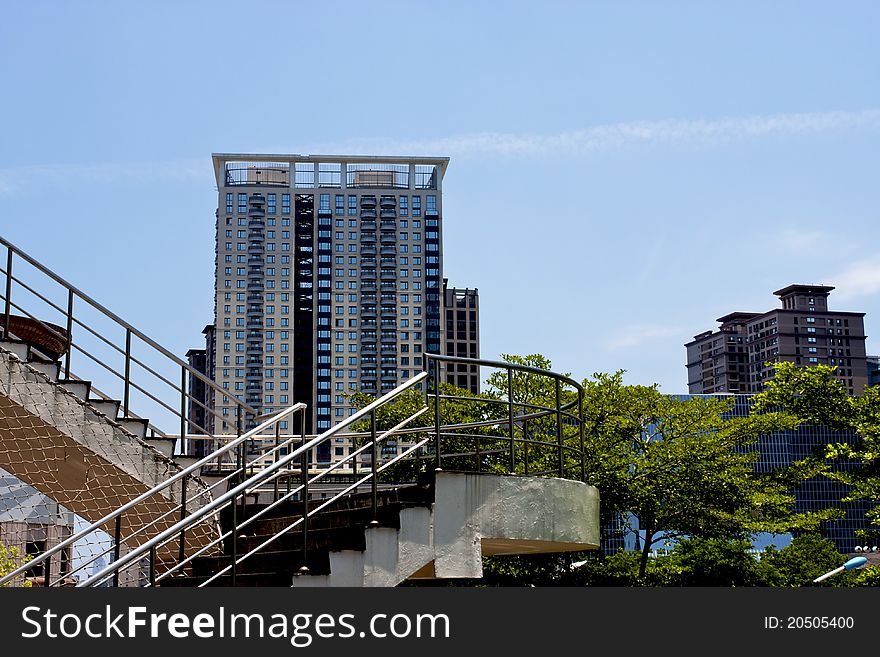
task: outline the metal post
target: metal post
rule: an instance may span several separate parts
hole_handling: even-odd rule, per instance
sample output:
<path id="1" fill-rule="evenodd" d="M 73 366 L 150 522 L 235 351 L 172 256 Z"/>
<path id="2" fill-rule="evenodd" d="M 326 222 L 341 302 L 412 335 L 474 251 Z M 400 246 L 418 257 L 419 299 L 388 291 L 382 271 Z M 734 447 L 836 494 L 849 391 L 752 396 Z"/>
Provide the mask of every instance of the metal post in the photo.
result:
<path id="1" fill-rule="evenodd" d="M 583 391 L 579 387 L 578 392 L 578 416 L 579 430 L 580 452 L 581 480 L 585 482 L 586 477 L 585 474 L 585 466 L 584 437 L 583 399 Z"/>
<path id="2" fill-rule="evenodd" d="M 72 346 L 73 311 L 74 295 L 72 290 L 69 290 L 68 297 L 67 320 L 66 330 L 67 332 L 67 346 L 65 356 L 65 366 L 64 364 L 65 379 L 70 379 L 70 366 Z"/>
<path id="3" fill-rule="evenodd" d="M 123 408 L 123 417 L 128 417 L 130 394 L 130 378 L 131 356 L 131 330 L 126 328 L 125 360 L 124 369 L 124 385 Z"/>
<path id="4" fill-rule="evenodd" d="M 434 369 L 434 397 L 435 433 L 435 450 L 436 470 L 441 472 L 442 468 L 441 457 L 440 434 L 441 423 L 440 416 L 440 364 L 439 360 L 433 359 Z"/>
<path id="5" fill-rule="evenodd" d="M 509 432 L 509 438 L 510 442 L 509 449 L 509 474 L 515 474 L 515 451 L 514 420 L 513 397 L 513 379 L 512 368 L 507 367 L 508 391 L 508 410 Z"/>
<path id="6" fill-rule="evenodd" d="M 236 586 L 237 554 L 237 537 L 238 515 L 237 506 L 238 508 L 238 502 L 234 497 L 232 503 L 231 516 L 232 514 L 231 525 L 231 543 L 230 547 L 231 559 L 231 586 Z"/>
<path id="7" fill-rule="evenodd" d="M 152 587 L 156 587 L 156 573 L 155 569 L 156 565 L 156 549 L 155 545 L 150 547 L 149 556 L 149 580 Z"/>
<path id="8" fill-rule="evenodd" d="M 523 445 L 524 471 L 524 475 L 529 475 L 529 455 L 530 445 L 528 441 L 527 424 L 525 417 L 528 413 L 527 407 L 523 404 L 523 418 L 522 423 Z"/>
<path id="9" fill-rule="evenodd" d="M 371 412 L 370 426 L 371 424 L 371 443 L 372 447 L 371 460 L 371 490 L 372 498 L 371 502 L 373 519 L 369 524 L 371 526 L 378 526 L 378 500 L 377 463 L 378 459 L 377 448 L 376 409 Z"/>
<path id="10" fill-rule="evenodd" d="M 564 477 L 564 453 L 563 449 L 564 445 L 564 439 L 562 426 L 561 403 L 561 383 L 559 379 L 556 379 L 555 391 L 557 428 L 558 442 L 558 473 L 560 477 Z"/>
<path id="11" fill-rule="evenodd" d="M 180 453 L 185 454 L 184 450 L 187 433 L 187 402 L 188 398 L 187 389 L 187 372 L 186 367 L 182 365 L 181 368 L 181 392 L 180 423 Z"/>
<path id="12" fill-rule="evenodd" d="M 274 462 L 277 463 L 279 459 L 280 431 L 280 417 L 275 423 L 274 459 Z M 279 482 L 277 474 L 273 478 L 273 502 L 277 502 L 279 491 Z"/>
<path id="13" fill-rule="evenodd" d="M 303 537 L 302 548 L 302 565 L 299 571 L 302 574 L 306 574 L 310 571 L 307 564 L 308 548 L 309 512 L 308 508 L 309 494 L 308 484 L 309 484 L 308 470 L 309 464 L 309 454 L 310 450 L 303 450 L 301 457 L 301 472 L 303 520 L 302 525 L 302 533 Z M 301 421 L 302 437 L 302 444 L 305 445 L 305 413 L 301 411 L 303 416 Z"/>
<path id="14" fill-rule="evenodd" d="M 181 521 L 185 519 L 187 514 L 187 486 L 189 475 L 187 474 L 182 478 L 181 487 L 180 519 Z M 184 560 L 185 554 L 185 528 L 182 528 L 180 534 L 179 540 L 178 563 L 179 564 Z"/>
<path id="15" fill-rule="evenodd" d="M 12 271 L 13 261 L 13 253 L 11 247 L 7 247 L 7 256 L 6 279 L 5 297 L 4 328 L 4 338 L 9 341 L 9 332 L 11 308 Z"/>
<path id="16" fill-rule="evenodd" d="M 121 546 L 121 538 L 122 528 L 121 530 L 122 514 L 116 517 L 114 536 L 115 543 L 114 548 L 114 562 L 119 561 Z M 114 570 L 113 577 L 113 587 L 119 587 L 119 570 L 118 568 Z"/>
<path id="17" fill-rule="evenodd" d="M 51 587 L 51 565 L 52 559 L 50 555 L 44 562 L 44 587 Z"/>

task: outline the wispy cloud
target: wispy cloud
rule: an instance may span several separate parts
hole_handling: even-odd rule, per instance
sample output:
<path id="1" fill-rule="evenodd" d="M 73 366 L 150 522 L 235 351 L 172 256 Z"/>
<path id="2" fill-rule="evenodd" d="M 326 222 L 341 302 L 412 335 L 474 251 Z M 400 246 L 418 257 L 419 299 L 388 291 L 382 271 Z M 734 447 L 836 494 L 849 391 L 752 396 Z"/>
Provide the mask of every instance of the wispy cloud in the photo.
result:
<path id="1" fill-rule="evenodd" d="M 71 184 L 117 184 L 135 180 L 149 180 L 158 182 L 183 181 L 212 177 L 210 159 L 189 159 L 160 162 L 124 163 L 81 163 L 34 165 L 6 168 L 0 168 L 0 196 L 46 186 L 59 186 Z"/>
<path id="2" fill-rule="evenodd" d="M 798 252 L 821 245 L 830 241 L 830 235 L 822 231 L 816 231 L 792 229 L 784 229 L 778 234 L 776 240 L 777 244 L 787 251 Z"/>
<path id="3" fill-rule="evenodd" d="M 504 156 L 579 155 L 595 152 L 616 150 L 642 144 L 671 144 L 686 143 L 709 145 L 766 137 L 779 137 L 814 134 L 835 130 L 880 129 L 880 109 L 850 112 L 841 111 L 731 117 L 708 120 L 699 119 L 622 122 L 600 125 L 554 134 L 506 133 L 486 132 L 410 141 L 371 139 L 358 140 L 339 145 L 353 153 L 370 153 L 381 152 L 391 154 L 436 153 L 447 155 L 500 155 Z"/>
<path id="4" fill-rule="evenodd" d="M 625 328 L 620 331 L 612 338 L 606 342 L 606 346 L 610 349 L 619 349 L 632 347 L 647 342 L 663 338 L 683 335 L 683 330 L 679 327 L 665 327 L 659 328 L 655 326 L 634 326 Z"/>
<path id="5" fill-rule="evenodd" d="M 834 285 L 836 289 L 834 293 L 836 298 L 840 300 L 849 300 L 874 295 L 880 293 L 880 259 L 856 261 L 837 274 L 826 279 L 830 285 Z"/>

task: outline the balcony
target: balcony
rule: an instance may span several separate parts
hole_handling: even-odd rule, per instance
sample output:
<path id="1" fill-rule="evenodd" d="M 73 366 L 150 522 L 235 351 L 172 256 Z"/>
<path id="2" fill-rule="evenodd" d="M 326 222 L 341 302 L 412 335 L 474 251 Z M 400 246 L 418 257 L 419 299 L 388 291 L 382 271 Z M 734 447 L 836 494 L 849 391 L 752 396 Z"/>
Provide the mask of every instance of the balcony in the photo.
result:
<path id="1" fill-rule="evenodd" d="M 360 313 L 362 317 L 370 317 L 374 318 L 377 314 L 375 305 L 371 306 L 363 306 Z"/>
<path id="2" fill-rule="evenodd" d="M 397 354 L 397 348 L 396 344 L 382 344 L 380 354 Z"/>
<path id="3" fill-rule="evenodd" d="M 396 244 L 394 246 L 386 245 L 382 245 L 380 249 L 380 255 L 397 255 L 397 249 Z"/>
<path id="4" fill-rule="evenodd" d="M 385 195 L 380 196 L 380 205 L 382 209 L 389 208 L 396 208 L 397 202 L 395 196 Z"/>
<path id="5" fill-rule="evenodd" d="M 377 319 L 364 319 L 361 323 L 362 328 L 370 328 L 374 329 L 377 328 Z"/>
<path id="6" fill-rule="evenodd" d="M 254 242 L 250 242 L 247 250 L 249 254 L 264 254 L 264 247 L 262 243 Z"/>
<path id="7" fill-rule="evenodd" d="M 371 232 L 362 232 L 360 238 L 362 244 L 376 244 L 376 236 L 375 232 L 369 231 Z"/>
<path id="8" fill-rule="evenodd" d="M 371 280 L 376 281 L 376 273 L 375 269 L 361 269 L 361 280 Z"/>
<path id="9" fill-rule="evenodd" d="M 255 231 L 250 231 L 248 235 L 248 239 L 252 242 L 261 242 L 265 241 L 265 237 L 261 231 L 253 230 Z"/>
<path id="10" fill-rule="evenodd" d="M 393 291 L 397 289 L 397 285 L 396 282 L 382 281 L 380 287 L 381 291 L 387 291 L 385 290 Z"/>
<path id="11" fill-rule="evenodd" d="M 256 228 L 261 229 L 265 227 L 265 222 L 262 216 L 253 216 L 253 215 L 249 217 L 248 224 L 249 228 Z"/>
<path id="12" fill-rule="evenodd" d="M 361 255 L 376 255 L 377 251 L 375 244 L 361 244 L 360 251 Z"/>
<path id="13" fill-rule="evenodd" d="M 361 196 L 360 200 L 361 208 L 376 208 L 376 199 L 375 195 L 370 195 L 365 195 Z"/>
<path id="14" fill-rule="evenodd" d="M 375 220 L 377 217 L 377 211 L 373 208 L 365 208 L 361 207 L 360 216 L 362 220 L 367 219 L 371 219 Z"/>
<path id="15" fill-rule="evenodd" d="M 396 280 L 396 270 L 392 269 L 382 269 L 381 272 L 380 277 L 383 281 L 386 280 Z"/>
<path id="16" fill-rule="evenodd" d="M 390 232 L 382 231 L 380 238 L 381 244 L 396 244 L 397 238 L 395 232 Z"/>
<path id="17" fill-rule="evenodd" d="M 381 306 L 381 316 L 397 315 L 397 310 L 395 306 Z"/>
<path id="18" fill-rule="evenodd" d="M 370 230 L 375 231 L 377 228 L 377 222 L 373 219 L 369 219 L 367 220 L 361 220 L 360 226 L 362 230 Z"/>

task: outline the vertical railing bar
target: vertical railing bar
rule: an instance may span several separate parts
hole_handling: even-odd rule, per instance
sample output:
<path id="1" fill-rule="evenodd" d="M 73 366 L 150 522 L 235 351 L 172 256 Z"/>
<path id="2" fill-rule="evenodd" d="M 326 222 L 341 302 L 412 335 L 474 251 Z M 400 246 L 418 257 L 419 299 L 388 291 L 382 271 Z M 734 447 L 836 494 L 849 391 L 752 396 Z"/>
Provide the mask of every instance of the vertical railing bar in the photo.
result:
<path id="1" fill-rule="evenodd" d="M 561 478 L 564 474 L 564 439 L 562 426 L 561 403 L 561 382 L 557 377 L 555 385 L 556 417 L 558 440 L 558 473 Z"/>
<path id="2" fill-rule="evenodd" d="M 231 542 L 230 546 L 231 564 L 231 571 L 230 575 L 232 588 L 236 586 L 237 560 L 237 548 L 238 506 L 238 502 L 233 496 L 231 508 Z"/>
<path id="3" fill-rule="evenodd" d="M 11 308 L 12 279 L 13 255 L 12 247 L 7 246 L 7 253 L 6 283 L 5 292 L 5 301 L 4 322 L 3 326 L 4 330 L 4 338 L 9 341 L 9 332 Z"/>
<path id="4" fill-rule="evenodd" d="M 579 387 L 578 392 L 578 418 L 579 430 L 580 452 L 581 480 L 585 482 L 586 478 L 585 449 L 584 442 L 585 438 L 584 433 L 583 402 L 583 391 Z"/>
<path id="5" fill-rule="evenodd" d="M 302 565 L 299 572 L 306 575 L 309 571 L 308 564 L 308 543 L 309 521 L 308 505 L 309 499 L 309 491 L 308 486 L 309 480 L 308 471 L 310 450 L 303 450 L 301 457 L 301 466 L 302 476 L 301 480 L 302 488 L 303 522 L 303 546 Z M 305 414 L 301 409 L 301 434 L 302 444 L 305 445 Z"/>
<path id="6" fill-rule="evenodd" d="M 67 333 L 67 346 L 65 354 L 64 375 L 65 380 L 70 379 L 70 372 L 72 348 L 73 311 L 74 298 L 74 294 L 72 290 L 68 290 L 68 296 L 67 319 L 66 329 Z"/>
<path id="7" fill-rule="evenodd" d="M 189 475 L 185 475 L 181 481 L 181 488 L 180 519 L 181 521 L 185 519 L 187 514 L 187 486 Z M 178 555 L 178 565 L 185 559 L 185 528 L 182 528 L 180 533 Z"/>
<path id="8" fill-rule="evenodd" d="M 180 453 L 185 454 L 185 448 L 187 433 L 187 417 L 188 411 L 187 404 L 188 400 L 187 385 L 187 368 L 182 366 L 181 369 L 181 391 L 180 422 Z M 172 456 L 175 454 L 172 451 Z"/>
<path id="9" fill-rule="evenodd" d="M 124 384 L 123 407 L 123 417 L 128 417 L 129 412 L 130 390 L 130 378 L 131 356 L 131 330 L 126 328 L 125 358 L 124 371 Z"/>
<path id="10" fill-rule="evenodd" d="M 280 457 L 279 451 L 280 437 L 280 420 L 275 423 L 274 457 L 274 462 L 277 463 Z M 273 479 L 273 502 L 277 502 L 279 491 L 279 479 L 277 475 Z"/>
<path id="11" fill-rule="evenodd" d="M 435 470 L 442 471 L 440 436 L 440 429 L 441 425 L 440 416 L 440 363 L 439 359 L 432 359 L 434 367 L 434 404 L 435 426 L 435 459 L 436 465 Z"/>
<path id="12" fill-rule="evenodd" d="M 509 474 L 515 474 L 515 453 L 514 430 L 513 388 L 513 371 L 511 367 L 507 367 L 508 391 L 508 410 L 509 432 Z"/>
<path id="13" fill-rule="evenodd" d="M 378 459 L 377 446 L 376 413 L 375 408 L 370 415 L 371 439 L 372 448 L 371 459 L 371 495 L 372 519 L 369 526 L 378 526 L 378 498 L 377 463 Z"/>
<path id="14" fill-rule="evenodd" d="M 151 587 L 155 587 L 156 583 L 156 546 L 154 545 L 150 547 L 149 558 L 149 579 Z"/>
<path id="15" fill-rule="evenodd" d="M 115 524 L 114 538 L 115 542 L 114 549 L 114 562 L 119 560 L 121 547 L 122 521 L 122 513 L 116 517 Z M 118 568 L 114 570 L 113 579 L 113 586 L 118 589 L 119 583 L 119 570 Z"/>
<path id="16" fill-rule="evenodd" d="M 530 445 L 528 441 L 527 422 L 524 416 L 522 430 L 523 440 L 524 475 L 528 476 L 529 472 L 529 455 Z M 523 416 L 528 414 L 525 404 L 523 407 Z"/>

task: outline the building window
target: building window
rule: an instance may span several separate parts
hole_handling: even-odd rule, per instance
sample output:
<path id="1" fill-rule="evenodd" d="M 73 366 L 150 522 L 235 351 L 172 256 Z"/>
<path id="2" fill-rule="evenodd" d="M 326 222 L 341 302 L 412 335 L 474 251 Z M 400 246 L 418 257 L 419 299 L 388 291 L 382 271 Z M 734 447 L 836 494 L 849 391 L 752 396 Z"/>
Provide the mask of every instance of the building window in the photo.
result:
<path id="1" fill-rule="evenodd" d="M 357 216 L 357 196 L 353 195 L 348 195 L 348 216 Z"/>
<path id="2" fill-rule="evenodd" d="M 426 213 L 431 213 L 436 214 L 437 212 L 436 199 L 436 195 L 426 195 Z"/>
<path id="3" fill-rule="evenodd" d="M 330 195 L 325 193 L 319 194 L 319 210 L 329 212 L 330 210 Z"/>
<path id="4" fill-rule="evenodd" d="M 267 196 L 267 212 L 271 214 L 276 213 L 276 193 L 269 193 Z"/>
<path id="5" fill-rule="evenodd" d="M 399 199 L 399 216 L 408 216 L 408 196 L 401 196 Z"/>
<path id="6" fill-rule="evenodd" d="M 345 214 L 345 197 L 341 194 L 336 194 L 335 197 L 335 213 L 337 216 L 341 216 Z"/>
<path id="7" fill-rule="evenodd" d="M 282 214 L 290 214 L 290 193 L 282 193 Z"/>
<path id="8" fill-rule="evenodd" d="M 233 195 L 230 191 L 230 193 L 226 193 L 226 213 L 230 215 L 233 211 Z"/>
<path id="9" fill-rule="evenodd" d="M 421 216 L 421 196 L 412 196 L 412 217 Z"/>

